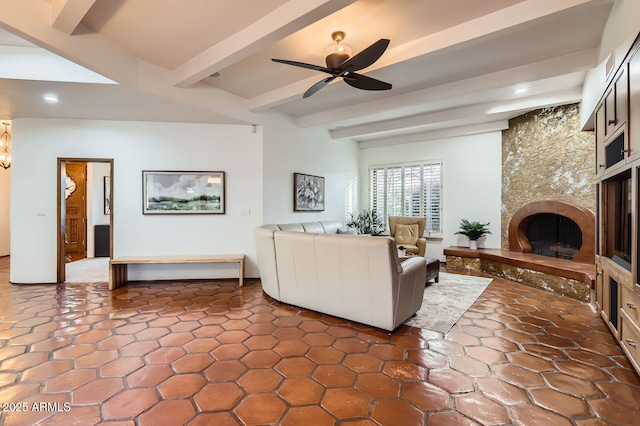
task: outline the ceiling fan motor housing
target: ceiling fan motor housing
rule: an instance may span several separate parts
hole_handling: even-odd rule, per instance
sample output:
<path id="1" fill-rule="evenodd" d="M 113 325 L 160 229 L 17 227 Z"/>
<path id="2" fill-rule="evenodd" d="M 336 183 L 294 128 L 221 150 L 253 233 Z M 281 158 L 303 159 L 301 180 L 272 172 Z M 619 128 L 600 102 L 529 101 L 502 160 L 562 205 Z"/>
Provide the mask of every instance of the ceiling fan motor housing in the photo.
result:
<path id="1" fill-rule="evenodd" d="M 334 70 L 338 70 L 340 68 L 340 64 L 350 58 L 350 55 L 346 53 L 341 53 L 332 53 L 328 54 L 325 58 L 327 68 Z"/>
<path id="2" fill-rule="evenodd" d="M 339 44 L 345 39 L 345 33 L 341 31 L 337 31 L 332 34 L 332 39 L 336 42 L 325 50 L 325 61 L 328 68 L 334 70 L 338 70 L 342 63 L 350 58 L 352 52 L 350 46 Z"/>

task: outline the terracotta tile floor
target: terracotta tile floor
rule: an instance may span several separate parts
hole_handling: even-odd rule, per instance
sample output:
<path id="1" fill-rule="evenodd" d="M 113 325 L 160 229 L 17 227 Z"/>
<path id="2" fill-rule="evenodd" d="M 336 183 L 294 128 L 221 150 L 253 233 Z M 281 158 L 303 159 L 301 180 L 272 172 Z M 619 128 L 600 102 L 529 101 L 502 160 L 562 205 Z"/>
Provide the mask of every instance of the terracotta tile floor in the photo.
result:
<path id="1" fill-rule="evenodd" d="M 109 292 L 104 284 L 53 286 L 8 284 L 8 258 L 0 258 L 0 400 L 3 410 L 0 425 L 95 425 L 234 425 L 238 424 L 325 425 L 506 425 L 640 425 L 640 382 L 602 321 L 586 304 L 496 278 L 456 326 L 446 335 L 403 326 L 392 334 L 277 303 L 264 296 L 258 281 L 249 279 L 241 290 L 233 281 L 140 283 Z"/>

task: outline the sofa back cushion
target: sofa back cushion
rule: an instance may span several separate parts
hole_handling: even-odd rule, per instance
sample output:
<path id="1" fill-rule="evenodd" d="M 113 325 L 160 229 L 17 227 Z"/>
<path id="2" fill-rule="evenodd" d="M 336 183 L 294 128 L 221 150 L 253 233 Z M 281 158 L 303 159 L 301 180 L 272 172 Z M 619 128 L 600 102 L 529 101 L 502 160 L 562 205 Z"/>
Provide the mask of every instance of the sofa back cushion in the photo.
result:
<path id="1" fill-rule="evenodd" d="M 278 224 L 279 229 L 283 231 L 301 232 L 305 232 L 305 230 L 302 224 L 303 223 L 289 223 L 287 224 Z"/>
<path id="2" fill-rule="evenodd" d="M 307 222 L 301 224 L 304 230 L 304 232 L 321 234 L 325 233 L 324 227 L 318 222 Z"/>
<path id="3" fill-rule="evenodd" d="M 342 228 L 337 228 L 337 234 L 350 235 L 358 235 L 358 231 L 356 228 L 344 227 L 340 227 Z"/>
<path id="4" fill-rule="evenodd" d="M 345 226 L 343 223 L 335 221 L 321 221 L 320 223 L 324 229 L 324 233 L 329 234 L 334 234 L 338 233 L 338 229 L 342 228 Z"/>

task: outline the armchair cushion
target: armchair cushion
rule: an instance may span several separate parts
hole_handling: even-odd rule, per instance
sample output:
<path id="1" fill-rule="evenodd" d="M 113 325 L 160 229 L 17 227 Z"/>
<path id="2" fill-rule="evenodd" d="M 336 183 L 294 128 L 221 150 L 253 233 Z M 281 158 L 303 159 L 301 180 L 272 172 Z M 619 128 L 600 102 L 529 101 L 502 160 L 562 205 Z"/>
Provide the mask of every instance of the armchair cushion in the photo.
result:
<path id="1" fill-rule="evenodd" d="M 396 224 L 395 234 L 394 238 L 397 245 L 413 245 L 415 246 L 419 237 L 418 232 L 419 229 L 418 224 Z"/>
<path id="2" fill-rule="evenodd" d="M 404 244 L 400 244 L 405 247 L 407 253 L 418 254 L 420 253 L 420 248 L 416 245 Z M 401 245 L 396 245 L 399 246 Z"/>

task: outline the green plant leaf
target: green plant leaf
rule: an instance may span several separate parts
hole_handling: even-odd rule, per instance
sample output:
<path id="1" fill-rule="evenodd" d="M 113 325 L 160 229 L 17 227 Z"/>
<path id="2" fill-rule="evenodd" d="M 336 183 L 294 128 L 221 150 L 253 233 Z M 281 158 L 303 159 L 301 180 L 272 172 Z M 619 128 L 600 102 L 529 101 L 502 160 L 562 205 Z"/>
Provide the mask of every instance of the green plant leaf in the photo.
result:
<path id="1" fill-rule="evenodd" d="M 459 234 L 467 236 L 471 240 L 477 240 L 483 236 L 487 234 L 492 234 L 488 228 L 490 222 L 484 224 L 480 222 L 474 221 L 472 222 L 465 219 L 461 219 L 460 226 L 460 230 L 454 234 Z"/>

